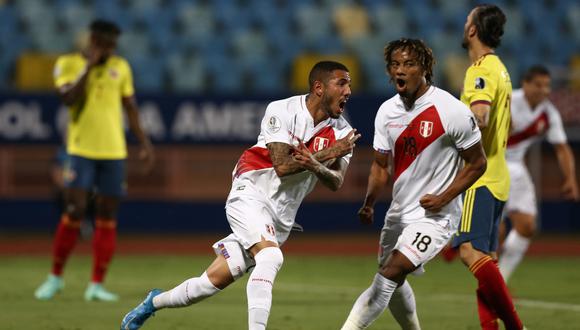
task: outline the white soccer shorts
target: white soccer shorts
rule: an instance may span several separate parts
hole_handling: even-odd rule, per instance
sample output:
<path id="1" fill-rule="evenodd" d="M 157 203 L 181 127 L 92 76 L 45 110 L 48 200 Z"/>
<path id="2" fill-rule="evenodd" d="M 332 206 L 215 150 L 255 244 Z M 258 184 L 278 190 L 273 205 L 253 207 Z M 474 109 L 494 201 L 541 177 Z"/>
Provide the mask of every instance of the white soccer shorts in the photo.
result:
<path id="1" fill-rule="evenodd" d="M 515 211 L 535 216 L 537 213 L 537 209 L 535 189 L 532 179 L 524 163 L 508 162 L 508 167 L 511 179 L 509 197 L 504 209 L 504 213 L 509 215 L 510 212 L 515 212 Z"/>
<path id="2" fill-rule="evenodd" d="M 273 212 L 264 202 L 244 196 L 242 197 L 235 197 L 228 200 L 226 204 L 226 216 L 233 233 L 242 247 L 246 250 L 255 244 L 260 242 L 263 238 L 268 241 L 275 242 L 280 246 L 285 242 L 289 235 L 290 231 L 283 228 L 276 223 L 276 218 Z"/>
<path id="3" fill-rule="evenodd" d="M 417 275 L 424 273 L 423 266 L 440 252 L 455 232 L 456 231 L 451 229 L 446 221 L 438 222 L 426 219 L 411 223 L 406 223 L 387 221 L 386 222 L 381 232 L 380 239 L 379 264 L 383 265 L 392 251 L 397 250 L 404 254 L 414 265 L 420 267 L 413 273 Z"/>

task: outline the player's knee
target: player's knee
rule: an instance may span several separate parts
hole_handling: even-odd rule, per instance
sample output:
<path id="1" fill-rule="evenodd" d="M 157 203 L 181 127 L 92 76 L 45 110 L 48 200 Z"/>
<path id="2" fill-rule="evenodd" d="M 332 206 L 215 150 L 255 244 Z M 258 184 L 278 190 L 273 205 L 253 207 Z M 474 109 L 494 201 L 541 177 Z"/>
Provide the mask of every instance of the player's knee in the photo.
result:
<path id="1" fill-rule="evenodd" d="M 529 221 L 531 222 L 526 222 L 521 224 L 517 229 L 518 233 L 522 236 L 528 238 L 532 238 L 536 233 L 537 228 L 535 222 L 533 221 Z"/>
<path id="2" fill-rule="evenodd" d="M 276 271 L 279 271 L 283 264 L 284 258 L 281 250 L 277 247 L 268 247 L 261 250 L 256 254 L 254 258 L 257 265 L 264 264 L 270 265 L 275 268 Z"/>
<path id="3" fill-rule="evenodd" d="M 76 203 L 67 203 L 66 208 L 66 213 L 71 221 L 80 221 L 84 218 L 85 214 L 85 210 L 84 205 L 80 205 Z"/>

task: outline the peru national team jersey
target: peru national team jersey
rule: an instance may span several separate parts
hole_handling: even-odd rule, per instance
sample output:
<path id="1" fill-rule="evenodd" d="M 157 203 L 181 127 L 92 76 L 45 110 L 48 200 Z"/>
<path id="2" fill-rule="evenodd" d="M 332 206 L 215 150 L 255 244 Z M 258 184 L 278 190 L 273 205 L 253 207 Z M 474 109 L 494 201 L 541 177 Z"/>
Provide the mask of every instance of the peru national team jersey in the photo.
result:
<path id="1" fill-rule="evenodd" d="M 539 140 L 546 134 L 547 141 L 553 144 L 559 144 L 566 143 L 567 139 L 560 115 L 555 106 L 547 99 L 536 106 L 535 109 L 531 109 L 525 97 L 523 90 L 519 89 L 514 91 L 512 97 L 511 111 L 512 125 L 510 135 L 508 139 L 506 157 L 508 162 L 518 162 L 523 163 L 526 152 L 533 143 Z"/>
<path id="2" fill-rule="evenodd" d="M 133 80 L 130 67 L 126 60 L 117 56 L 112 56 L 102 65 L 96 66 L 90 71 L 86 87 L 86 97 L 79 103 L 69 107 L 69 119 L 67 133 L 67 152 L 72 155 L 76 155 L 92 159 L 124 159 L 127 155 L 123 114 L 122 97 L 128 97 L 134 94 Z M 87 62 L 84 56 L 79 53 L 60 56 L 55 64 L 54 75 L 55 85 L 59 89 L 66 85 L 75 83 L 84 72 Z"/>
<path id="3" fill-rule="evenodd" d="M 452 228 L 456 228 L 459 222 L 461 213 L 461 196 L 457 197 L 437 213 L 427 212 L 418 201 L 426 194 L 440 194 L 452 183 L 463 163 L 458 151 L 470 148 L 482 138 L 473 115 L 467 107 L 449 93 L 435 87 L 430 87 L 426 93 L 416 100 L 412 109 L 406 110 L 402 100 L 398 94 L 381 105 L 375 119 L 374 149 L 382 153 L 392 153 L 394 166 L 392 173 L 393 187 L 392 201 L 387 214 L 388 221 L 403 222 L 411 222 L 424 219 L 431 219 L 436 221 L 448 220 Z"/>
<path id="4" fill-rule="evenodd" d="M 228 201 L 238 198 L 247 198 L 259 200 L 266 204 L 272 212 L 275 221 L 289 231 L 294 223 L 297 211 L 304 197 L 312 191 L 318 179 L 311 171 L 304 171 L 283 177 L 278 177 L 274 169 L 266 145 L 273 142 L 278 142 L 296 146 L 300 138 L 313 154 L 333 145 L 335 141 L 346 136 L 353 129 L 343 117 L 336 119 L 329 118 L 314 126 L 314 121 L 305 104 L 306 94 L 272 102 L 268 106 L 261 124 L 261 131 L 258 137 L 257 143 L 242 154 L 233 172 L 233 182 Z M 348 163 L 353 154 L 349 154 L 341 158 Z"/>
<path id="5" fill-rule="evenodd" d="M 461 101 L 469 107 L 478 104 L 486 104 L 490 105 L 488 124 L 481 132 L 482 136 L 482 143 L 487 159 L 487 168 L 485 172 L 474 184 L 472 188 L 485 186 L 490 190 L 494 197 L 502 201 L 506 201 L 509 194 L 509 174 L 505 157 L 505 153 L 510 126 L 510 106 L 512 87 L 509 74 L 499 57 L 493 54 L 487 54 L 470 66 L 467 70 L 461 95 Z"/>

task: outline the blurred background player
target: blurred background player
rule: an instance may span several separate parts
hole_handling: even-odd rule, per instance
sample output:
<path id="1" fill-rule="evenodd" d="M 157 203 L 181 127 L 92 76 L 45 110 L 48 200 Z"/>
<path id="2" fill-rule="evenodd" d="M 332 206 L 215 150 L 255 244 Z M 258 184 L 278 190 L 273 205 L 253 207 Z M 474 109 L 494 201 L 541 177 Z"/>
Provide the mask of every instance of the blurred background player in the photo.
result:
<path id="1" fill-rule="evenodd" d="M 568 143 L 559 112 L 548 98 L 551 91 L 551 78 L 547 67 L 537 65 L 529 68 L 523 76 L 522 88 L 513 92 L 511 106 L 511 131 L 508 139 L 506 155 L 511 181 L 509 198 L 505 207 L 505 213 L 511 224 L 511 229 L 504 242 L 498 265 L 506 283 L 521 261 L 536 231 L 536 216 L 537 212 L 535 188 L 525 164 L 525 155 L 530 146 L 544 137 L 554 146 L 560 169 L 563 175 L 562 192 L 564 198 L 575 201 L 579 199 L 574 156 Z"/>
<path id="2" fill-rule="evenodd" d="M 102 286 L 108 266 L 114 253 L 116 238 L 116 216 L 120 199 L 126 192 L 125 171 L 125 160 L 127 155 L 122 108 L 126 110 L 130 129 L 141 144 L 140 156 L 146 163 L 146 168 L 151 168 L 153 160 L 153 150 L 150 142 L 140 127 L 130 66 L 124 58 L 114 55 L 120 30 L 114 23 L 97 19 L 90 24 L 90 41 L 88 46 L 83 52 L 64 55 L 57 60 L 54 71 L 55 84 L 63 101 L 69 108 L 69 116 L 67 132 L 67 150 L 68 158 L 64 171 L 65 197 L 66 205 L 54 238 L 52 269 L 47 279 L 35 292 L 35 298 L 42 300 L 49 300 L 65 286 L 62 277 L 65 264 L 77 241 L 79 234 L 81 221 L 85 217 L 87 197 L 95 188 L 96 193 L 95 218 L 93 241 L 93 263 L 92 278 L 85 292 L 84 299 L 89 300 L 116 301 L 118 297 Z"/>
<path id="3" fill-rule="evenodd" d="M 498 243 L 498 229 L 503 208 L 509 192 L 509 175 L 505 157 L 505 151 L 510 125 L 510 104 L 512 89 L 509 73 L 495 52 L 500 43 L 506 21 L 506 17 L 500 8 L 494 5 L 478 5 L 469 13 L 464 28 L 463 47 L 467 49 L 472 65 L 467 69 L 461 99 L 473 111 L 482 134 L 482 142 L 488 162 L 485 173 L 464 195 L 464 202 L 460 228 L 452 243 L 453 248 L 458 248 L 460 257 L 478 281 L 477 296 L 479 317 L 482 329 L 498 329 L 498 317 L 503 321 L 507 330 L 522 329 L 523 325 L 515 309 L 509 292 L 493 258 L 496 252 Z"/>
<path id="4" fill-rule="evenodd" d="M 250 330 L 266 330 L 272 301 L 272 289 L 275 278 L 283 263 L 283 256 L 280 247 L 287 239 L 294 224 L 297 211 L 304 197 L 311 192 L 318 181 L 331 190 L 336 191 L 341 187 L 351 157 L 355 142 L 360 137 L 342 116 L 347 102 L 351 94 L 351 78 L 348 70 L 343 64 L 332 61 L 322 61 L 314 65 L 309 74 L 310 93 L 272 102 L 268 106 L 262 121 L 257 143 L 242 154 L 234 170 L 232 186 L 226 204 L 226 215 L 233 233 L 213 245 L 217 257 L 201 276 L 189 279 L 173 289 L 163 292 L 157 289 L 150 291 L 144 301 L 123 317 L 121 329 L 139 329 L 148 318 L 157 310 L 168 307 L 184 307 L 198 302 L 217 293 L 244 275 L 246 271 L 253 268 L 247 284 L 248 320 Z"/>
<path id="5" fill-rule="evenodd" d="M 386 215 L 380 239 L 381 252 L 379 258 L 380 268 L 369 288 L 364 291 L 356 301 L 342 329 L 347 330 L 364 329 L 377 319 L 387 306 L 403 329 L 420 329 L 413 291 L 405 276 L 413 272 L 422 273 L 424 265 L 442 249 L 457 229 L 461 214 L 461 200 L 458 196 L 474 183 L 485 171 L 486 160 L 480 140 L 481 136 L 472 114 L 467 107 L 450 94 L 432 85 L 434 59 L 431 50 L 422 41 L 414 39 L 401 39 L 389 43 L 385 48 L 385 60 L 390 79 L 395 85 L 398 94 L 381 105 L 376 116 L 373 146 L 375 150 L 364 203 L 359 212 L 361 223 L 372 223 L 375 203 L 380 193 L 387 184 L 392 158 L 393 166 L 393 200 Z"/>

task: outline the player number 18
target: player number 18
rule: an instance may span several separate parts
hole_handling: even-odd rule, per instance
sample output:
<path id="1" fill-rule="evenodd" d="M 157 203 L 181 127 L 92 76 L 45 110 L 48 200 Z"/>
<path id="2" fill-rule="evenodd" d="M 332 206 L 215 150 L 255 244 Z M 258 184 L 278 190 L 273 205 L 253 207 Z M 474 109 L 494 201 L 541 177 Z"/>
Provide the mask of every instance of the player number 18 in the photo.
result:
<path id="1" fill-rule="evenodd" d="M 417 249 L 421 252 L 425 252 L 427 249 L 432 240 L 430 236 L 424 234 L 421 238 L 422 233 L 418 232 L 417 232 L 414 240 L 411 245 L 416 245 Z"/>

